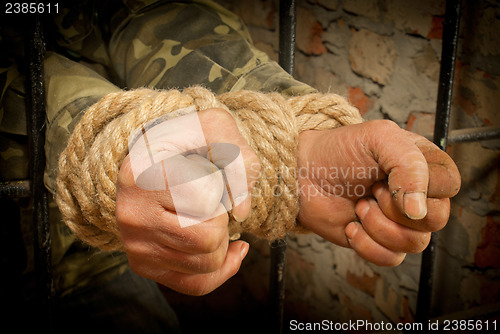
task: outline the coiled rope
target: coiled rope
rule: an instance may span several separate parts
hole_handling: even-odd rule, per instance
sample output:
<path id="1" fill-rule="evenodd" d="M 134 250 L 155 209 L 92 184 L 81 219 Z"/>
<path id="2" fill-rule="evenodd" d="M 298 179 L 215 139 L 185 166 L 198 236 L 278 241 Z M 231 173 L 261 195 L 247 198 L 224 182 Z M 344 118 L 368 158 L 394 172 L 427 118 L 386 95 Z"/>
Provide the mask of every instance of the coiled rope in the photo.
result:
<path id="1" fill-rule="evenodd" d="M 289 231 L 300 231 L 301 227 L 295 224 L 299 209 L 296 170 L 296 155 L 299 133 L 305 130 L 324 130 L 361 122 L 362 118 L 356 108 L 352 106 L 341 96 L 334 94 L 315 94 L 286 98 L 277 93 L 265 93 L 243 90 L 215 96 L 211 91 L 201 87 L 191 87 L 182 91 L 174 90 L 154 90 L 145 88 L 108 94 L 90 107 L 76 127 L 59 159 L 56 199 L 65 222 L 80 240 L 103 250 L 123 249 L 115 214 L 116 185 L 120 167 L 128 152 L 128 138 L 132 132 L 149 121 L 179 109 L 194 106 L 198 111 L 213 108 L 221 108 L 232 114 L 240 131 L 259 159 L 263 171 L 252 193 L 252 209 L 249 217 L 244 222 L 229 221 L 230 235 L 247 232 L 269 240 L 281 239 Z M 272 189 L 280 189 L 280 196 L 275 196 Z"/>

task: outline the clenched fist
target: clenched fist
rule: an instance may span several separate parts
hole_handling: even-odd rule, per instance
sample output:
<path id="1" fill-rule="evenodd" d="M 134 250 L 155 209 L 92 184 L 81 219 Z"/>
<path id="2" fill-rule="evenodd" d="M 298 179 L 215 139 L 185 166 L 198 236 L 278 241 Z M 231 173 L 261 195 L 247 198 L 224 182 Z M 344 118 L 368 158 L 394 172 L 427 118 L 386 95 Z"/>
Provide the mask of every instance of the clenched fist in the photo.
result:
<path id="1" fill-rule="evenodd" d="M 407 253 L 421 252 L 429 243 L 431 232 L 439 230 L 447 224 L 450 210 L 450 198 L 457 194 L 460 187 L 460 176 L 456 166 L 450 157 L 427 139 L 404 130 L 391 121 L 378 120 L 325 131 L 306 131 L 300 134 L 298 154 L 300 201 L 299 221 L 305 227 L 337 245 L 353 248 L 362 258 L 382 266 L 394 266 L 400 264 Z"/>
<path id="2" fill-rule="evenodd" d="M 119 174 L 117 187 L 116 216 L 125 250 L 131 267 L 138 274 L 185 294 L 200 295 L 209 293 L 235 274 L 248 251 L 249 245 L 242 241 L 229 242 L 228 227 L 228 209 L 236 218 L 243 219 L 249 215 L 251 204 L 250 192 L 259 172 L 259 160 L 239 132 L 233 119 L 225 110 L 210 109 L 179 118 L 173 123 L 164 123 L 144 131 L 142 143 L 146 148 L 138 153 L 133 149 L 122 164 Z M 243 180 L 243 199 L 237 201 L 229 195 L 226 186 L 229 180 Z M 228 152 L 217 143 L 222 143 L 239 149 L 241 165 L 230 164 L 227 160 Z"/>

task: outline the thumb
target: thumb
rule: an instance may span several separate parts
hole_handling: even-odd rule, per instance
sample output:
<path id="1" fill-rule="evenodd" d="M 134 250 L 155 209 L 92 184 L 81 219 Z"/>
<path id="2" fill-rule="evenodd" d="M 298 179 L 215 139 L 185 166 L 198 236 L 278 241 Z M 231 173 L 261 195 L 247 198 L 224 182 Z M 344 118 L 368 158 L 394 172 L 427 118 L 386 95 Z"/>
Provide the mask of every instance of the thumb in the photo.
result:
<path id="1" fill-rule="evenodd" d="M 429 173 L 427 161 L 419 148 L 415 142 L 415 138 L 410 137 L 395 123 L 388 121 L 378 121 L 371 125 L 378 128 L 374 131 L 368 132 L 376 136 L 372 142 L 372 152 L 381 169 L 388 175 L 388 181 L 389 189 L 397 206 L 401 212 L 411 219 L 417 220 L 422 219 L 427 215 L 427 196 L 429 180 Z"/>

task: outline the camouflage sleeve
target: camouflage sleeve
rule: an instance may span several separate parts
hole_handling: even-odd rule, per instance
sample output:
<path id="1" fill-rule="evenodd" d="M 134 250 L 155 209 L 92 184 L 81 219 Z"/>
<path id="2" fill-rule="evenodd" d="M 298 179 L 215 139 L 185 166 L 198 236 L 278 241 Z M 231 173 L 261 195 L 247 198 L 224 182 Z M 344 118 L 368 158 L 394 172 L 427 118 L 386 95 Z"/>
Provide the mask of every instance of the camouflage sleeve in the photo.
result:
<path id="1" fill-rule="evenodd" d="M 24 90 L 24 82 L 22 77 L 18 72 L 16 64 L 4 64 L 0 70 L 0 88 L 1 92 L 0 101 L 0 181 L 27 179 L 28 173 L 27 147 L 26 144 L 26 128 L 24 102 L 24 97 L 18 92 Z M 14 108 L 17 112 L 9 112 Z"/>
<path id="2" fill-rule="evenodd" d="M 254 47 L 246 27 L 238 16 L 209 0 L 198 0 L 175 2 L 131 0 L 124 2 L 129 10 L 124 19 L 110 31 L 110 39 L 108 44 L 101 38 L 104 34 L 95 32 L 98 26 L 78 25 L 79 29 L 68 30 L 74 35 L 64 37 L 62 46 L 84 58 L 106 67 L 107 73 L 113 73 L 113 83 L 81 63 L 76 63 L 55 54 L 50 54 L 45 64 L 47 87 L 47 133 L 46 146 L 47 166 L 45 180 L 49 190 L 54 191 L 58 157 L 84 110 L 103 96 L 116 90 L 142 87 L 168 89 L 180 89 L 194 85 L 207 87 L 217 94 L 244 89 L 266 92 L 276 91 L 289 96 L 316 92 L 313 88 L 294 79 L 264 53 Z"/>
<path id="3" fill-rule="evenodd" d="M 47 96 L 47 127 L 45 148 L 46 152 L 46 161 L 45 184 L 52 193 L 56 188 L 55 181 L 59 156 L 65 147 L 72 132 L 85 110 L 105 95 L 120 89 L 88 67 L 70 60 L 55 53 L 48 53 L 44 64 Z"/>
<path id="4" fill-rule="evenodd" d="M 286 95 L 300 95 L 315 92 L 313 88 L 294 79 L 264 53 L 254 47 L 248 31 L 239 17 L 213 2 L 205 0 L 199 0 L 180 3 L 167 3 L 160 6 L 150 6 L 129 17 L 113 33 L 109 47 L 112 66 L 121 81 L 121 85 L 129 87 L 183 88 L 194 85 L 203 85 L 218 94 L 234 90 L 247 89 L 265 92 L 277 91 Z"/>

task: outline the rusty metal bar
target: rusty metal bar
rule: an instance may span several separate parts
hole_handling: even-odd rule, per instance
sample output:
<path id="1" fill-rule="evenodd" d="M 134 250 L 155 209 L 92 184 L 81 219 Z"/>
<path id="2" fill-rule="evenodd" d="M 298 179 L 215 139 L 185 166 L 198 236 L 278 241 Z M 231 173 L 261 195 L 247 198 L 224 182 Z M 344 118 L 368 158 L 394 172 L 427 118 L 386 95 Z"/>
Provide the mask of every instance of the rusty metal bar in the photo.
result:
<path id="1" fill-rule="evenodd" d="M 270 251 L 271 255 L 270 272 L 269 297 L 272 332 L 279 333 L 283 333 L 283 316 L 285 292 L 286 253 L 286 238 L 272 242 Z M 291 75 L 293 75 L 294 68 L 295 48 L 296 14 L 296 4 L 295 0 L 280 0 L 279 9 L 279 63 L 281 67 Z"/>
<path id="2" fill-rule="evenodd" d="M 0 199 L 9 198 L 26 198 L 30 196 L 30 180 L 22 180 L 20 181 L 16 181 L 0 182 Z"/>
<path id="3" fill-rule="evenodd" d="M 45 110 L 46 104 L 45 95 L 43 62 L 45 51 L 45 43 L 40 16 L 36 15 L 32 21 L 32 33 L 27 36 L 27 43 L 26 47 L 28 75 L 26 107 L 27 119 L 27 130 L 29 142 L 30 160 L 31 196 L 33 211 L 34 249 L 35 272 L 37 280 L 37 289 L 39 302 L 38 327 L 42 332 L 52 332 L 52 313 L 53 291 L 52 273 L 51 242 L 48 215 L 48 195 L 43 181 L 45 165 L 45 154 L 44 150 L 45 140 L 45 122 L 46 114 Z"/>
<path id="4" fill-rule="evenodd" d="M 496 139 L 500 139 L 500 127 L 489 126 L 487 127 L 469 128 L 463 129 L 459 129 L 450 131 L 448 138 L 448 143 L 455 143 L 474 142 L 479 141 Z"/>
<path id="5" fill-rule="evenodd" d="M 435 125 L 434 132 L 434 143 L 445 151 L 447 147 L 452 98 L 457 48 L 461 11 L 461 0 L 447 0 L 443 31 L 441 64 L 439 82 Z M 430 318 L 432 301 L 435 259 L 436 255 L 437 237 L 437 233 L 432 233 L 431 241 L 422 255 L 422 260 L 418 295 L 417 300 L 416 321 L 421 322 L 426 322 Z"/>
<path id="6" fill-rule="evenodd" d="M 500 127 L 492 126 L 486 126 L 484 127 L 479 127 L 459 129 L 450 130 L 448 135 L 447 144 L 473 142 L 500 139 Z M 433 134 L 425 134 L 424 137 L 433 142 Z"/>

